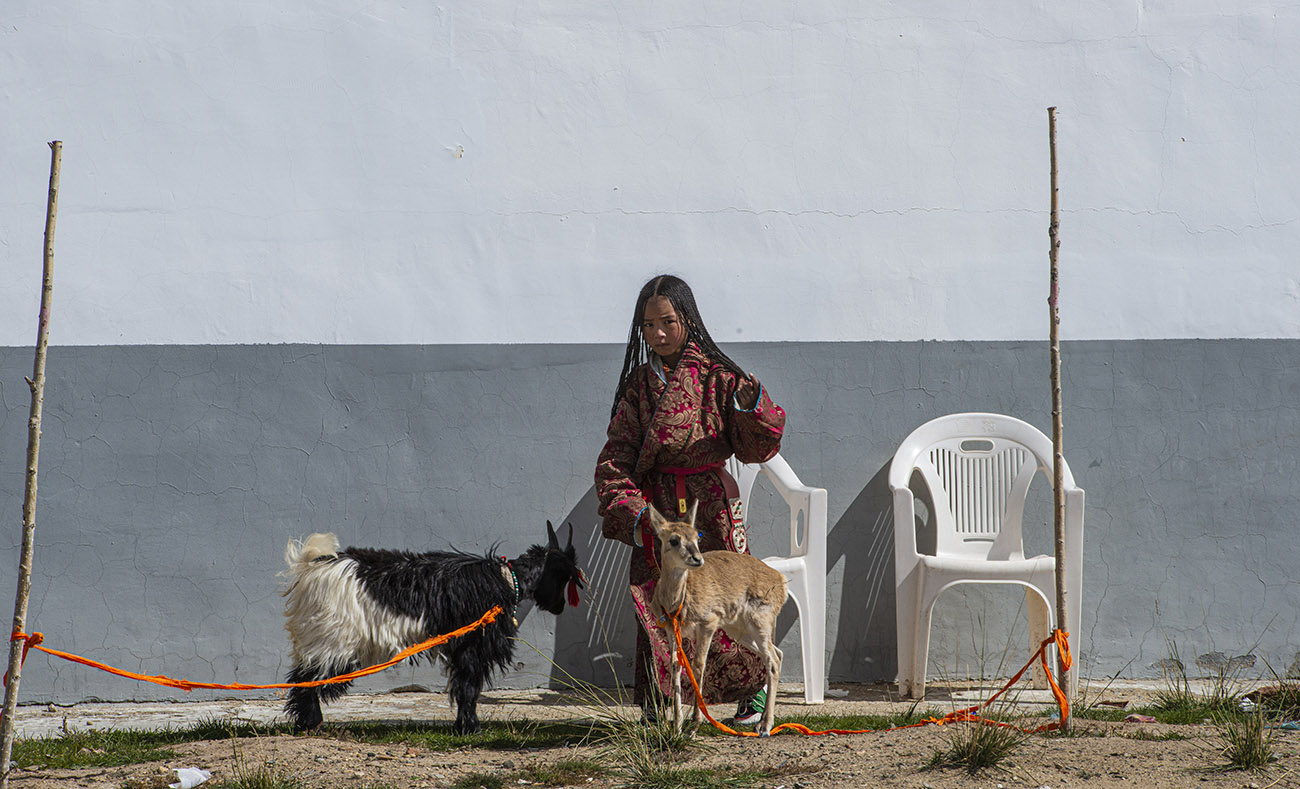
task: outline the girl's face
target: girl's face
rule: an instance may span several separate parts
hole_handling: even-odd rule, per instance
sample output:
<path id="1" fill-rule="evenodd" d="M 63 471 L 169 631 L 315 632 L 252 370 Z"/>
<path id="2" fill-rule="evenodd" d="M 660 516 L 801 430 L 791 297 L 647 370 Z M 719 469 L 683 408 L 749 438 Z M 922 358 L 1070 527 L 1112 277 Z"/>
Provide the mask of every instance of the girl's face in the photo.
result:
<path id="1" fill-rule="evenodd" d="M 643 339 L 658 356 L 667 364 L 675 364 L 679 359 L 687 340 L 687 331 L 668 298 L 661 296 L 654 296 L 646 301 L 641 328 Z"/>

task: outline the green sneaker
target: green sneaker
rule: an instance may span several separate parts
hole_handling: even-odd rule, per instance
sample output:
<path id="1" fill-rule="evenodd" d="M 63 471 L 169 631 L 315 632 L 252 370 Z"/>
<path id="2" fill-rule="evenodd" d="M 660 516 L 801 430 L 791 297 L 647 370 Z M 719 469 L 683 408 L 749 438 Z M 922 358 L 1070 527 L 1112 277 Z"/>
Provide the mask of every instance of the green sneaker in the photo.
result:
<path id="1" fill-rule="evenodd" d="M 761 718 L 766 705 L 766 690 L 761 690 L 748 699 L 742 699 L 738 706 L 735 716 L 735 722 L 740 725 L 750 725 L 758 722 Z"/>

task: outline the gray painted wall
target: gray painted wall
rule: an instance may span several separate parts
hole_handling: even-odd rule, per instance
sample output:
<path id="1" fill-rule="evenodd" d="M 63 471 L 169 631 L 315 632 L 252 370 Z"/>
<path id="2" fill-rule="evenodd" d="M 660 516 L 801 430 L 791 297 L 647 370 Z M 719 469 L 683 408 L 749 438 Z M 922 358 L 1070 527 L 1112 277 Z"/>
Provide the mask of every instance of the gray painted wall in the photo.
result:
<path id="1" fill-rule="evenodd" d="M 413 346 L 57 346 L 50 351 L 41 460 L 36 562 L 28 627 L 45 633 L 47 645 L 135 671 L 206 681 L 274 682 L 287 670 L 277 579 L 287 538 L 332 529 L 344 543 L 422 549 L 452 546 L 478 551 L 497 541 L 512 555 L 544 536 L 543 521 L 571 522 L 598 594 L 558 619 L 528 610 L 522 618 L 526 646 L 505 686 L 547 685 L 559 669 L 602 682 L 627 672 L 632 632 L 623 592 L 625 549 L 599 539 L 591 479 L 622 349 L 611 345 Z M 1084 617 L 1073 642 L 1087 676 L 1151 676 L 1173 642 L 1184 657 L 1211 651 L 1254 653 L 1282 671 L 1297 652 L 1300 548 L 1292 529 L 1300 498 L 1296 447 L 1300 429 L 1300 342 L 1284 340 L 1075 341 L 1064 346 L 1066 457 L 1087 496 Z M 829 489 L 828 674 L 832 681 L 893 679 L 894 669 L 892 533 L 885 473 L 895 445 L 917 424 L 944 413 L 977 409 L 1009 413 L 1050 431 L 1046 344 L 1017 342 L 747 343 L 728 350 L 761 378 L 790 416 L 783 451 L 805 482 Z M 931 654 L 932 674 L 996 672 L 1007 645 L 1021 647 L 1020 594 L 949 592 L 939 603 Z M 0 513 L 7 513 L 0 559 L 0 595 L 16 587 L 31 350 L 0 347 Z M 33 652 L 23 672 L 23 700 L 177 698 L 175 691 L 125 680 Z M 773 517 L 772 496 L 759 493 L 751 513 L 756 554 L 775 552 L 784 536 L 762 525 Z M 1031 509 L 1030 550 L 1050 551 L 1050 492 L 1040 483 Z M 402 667 L 361 686 L 382 688 L 414 681 L 441 687 L 429 669 Z M 792 604 L 782 618 L 787 678 L 801 676 Z"/>

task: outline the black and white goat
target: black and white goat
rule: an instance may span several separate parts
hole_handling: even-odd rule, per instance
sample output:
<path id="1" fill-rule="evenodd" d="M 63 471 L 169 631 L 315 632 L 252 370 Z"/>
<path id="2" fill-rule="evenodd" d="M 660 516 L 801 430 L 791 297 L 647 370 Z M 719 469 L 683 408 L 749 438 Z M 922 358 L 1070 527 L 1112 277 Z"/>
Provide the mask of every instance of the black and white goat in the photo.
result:
<path id="1" fill-rule="evenodd" d="M 552 525 L 547 521 L 548 545 L 534 545 L 515 560 L 456 552 L 413 552 L 350 547 L 342 552 L 334 534 L 313 534 L 301 542 L 289 541 L 285 555 L 289 580 L 284 590 L 286 625 L 290 638 L 292 666 L 287 682 L 312 682 L 384 662 L 411 645 L 473 623 L 495 605 L 505 611 L 494 622 L 411 659 L 430 658 L 440 651 L 447 662 L 450 693 L 458 708 L 454 731 L 465 734 L 479 729 L 476 707 L 481 691 L 496 670 L 505 670 L 512 661 L 517 627 L 515 606 L 526 597 L 548 613 L 559 615 L 567 602 L 575 607 L 584 578 L 577 565 L 570 524 L 567 547 L 561 548 Z M 316 728 L 323 720 L 321 706 L 347 693 L 350 682 L 291 689 L 284 707 L 296 730 Z"/>

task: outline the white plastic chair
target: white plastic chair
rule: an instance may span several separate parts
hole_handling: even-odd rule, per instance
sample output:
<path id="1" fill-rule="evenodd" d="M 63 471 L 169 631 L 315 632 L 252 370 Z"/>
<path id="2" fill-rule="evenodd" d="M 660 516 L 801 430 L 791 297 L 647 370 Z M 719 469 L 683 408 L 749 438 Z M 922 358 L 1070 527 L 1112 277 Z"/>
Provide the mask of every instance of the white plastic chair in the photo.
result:
<path id="1" fill-rule="evenodd" d="M 737 481 L 748 522 L 750 497 L 757 475 L 762 472 L 790 507 L 790 550 L 788 556 L 765 557 L 763 561 L 783 574 L 787 580 L 789 596 L 795 600 L 798 611 L 804 674 L 804 694 L 806 704 L 819 704 L 824 702 L 825 681 L 827 490 L 803 485 L 788 463 L 778 454 L 763 464 L 742 464 L 733 457 L 726 468 Z"/>
<path id="2" fill-rule="evenodd" d="M 1037 471 L 1045 474 L 1049 489 L 1053 483 L 1053 448 L 1051 440 L 1033 426 L 1009 416 L 986 413 L 960 413 L 937 418 L 918 427 L 901 443 L 888 472 L 894 507 L 899 690 L 902 697 L 923 698 L 925 687 L 931 618 L 935 601 L 944 590 L 961 583 L 1010 583 L 1025 586 L 1031 651 L 1049 635 L 1055 614 L 1055 557 L 1047 555 L 1025 558 L 1022 537 L 1022 519 L 1028 488 Z M 1065 497 L 1065 535 L 1066 629 L 1079 627 L 1081 606 L 1084 491 L 1076 486 L 1067 464 L 1062 473 Z M 915 503 L 909 483 L 918 472 L 930 491 L 932 519 L 936 529 L 936 555 L 921 554 L 917 549 Z M 1079 670 L 1070 671 L 1070 697 L 1076 696 Z M 1036 662 L 1035 679 L 1044 688 L 1046 680 Z"/>

